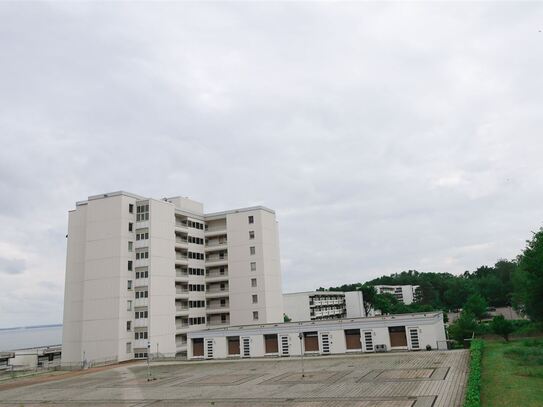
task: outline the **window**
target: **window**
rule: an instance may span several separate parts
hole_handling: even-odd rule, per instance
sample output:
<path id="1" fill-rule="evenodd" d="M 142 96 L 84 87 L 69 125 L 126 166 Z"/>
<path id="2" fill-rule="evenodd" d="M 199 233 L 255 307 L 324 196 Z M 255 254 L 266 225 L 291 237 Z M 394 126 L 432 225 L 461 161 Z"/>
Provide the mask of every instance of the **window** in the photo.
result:
<path id="1" fill-rule="evenodd" d="M 143 205 L 138 205 L 136 209 L 137 214 L 136 217 L 136 221 L 142 221 L 149 220 L 149 204 L 145 204 Z"/>
<path id="2" fill-rule="evenodd" d="M 257 287 L 257 280 L 256 278 L 252 278 L 251 281 L 251 286 L 253 287 Z"/>
<path id="3" fill-rule="evenodd" d="M 226 268 L 222 267 L 220 269 L 220 275 L 224 275 L 225 273 L 225 269 Z"/>
<path id="4" fill-rule="evenodd" d="M 221 322 L 224 323 L 227 321 L 226 316 L 227 315 L 223 314 L 221 316 Z"/>
<path id="5" fill-rule="evenodd" d="M 135 314 L 135 319 L 141 319 L 148 318 L 148 312 L 147 310 L 145 311 L 136 311 Z"/>
<path id="6" fill-rule="evenodd" d="M 132 261 L 130 259 L 127 264 L 127 267 L 129 271 L 132 271 L 133 267 Z"/>
<path id="7" fill-rule="evenodd" d="M 135 297 L 136 299 L 143 298 L 148 298 L 148 291 L 136 291 L 135 293 Z"/>
<path id="8" fill-rule="evenodd" d="M 134 206 L 133 204 L 129 204 L 129 213 L 133 213 L 134 211 Z"/>
<path id="9" fill-rule="evenodd" d="M 126 324 L 126 330 L 129 331 L 131 330 L 131 321 L 127 321 Z"/>
<path id="10" fill-rule="evenodd" d="M 225 291 L 225 287 L 226 287 L 224 283 L 221 283 L 220 285 L 220 289 L 221 291 Z"/>
<path id="11" fill-rule="evenodd" d="M 135 338 L 136 340 L 141 339 L 148 339 L 148 332 L 146 331 L 143 331 L 139 332 L 135 332 Z"/>
<path id="12" fill-rule="evenodd" d="M 252 295 L 252 303 L 254 304 L 258 303 L 258 295 Z"/>
<path id="13" fill-rule="evenodd" d="M 127 311 L 131 311 L 132 309 L 132 302 L 133 301 L 129 300 L 127 302 Z"/>
<path id="14" fill-rule="evenodd" d="M 132 289 L 132 280 L 128 280 L 127 283 L 127 289 L 130 290 Z"/>
<path id="15" fill-rule="evenodd" d="M 129 343 L 126 343 L 126 353 L 131 353 L 132 349 L 131 348 L 131 342 L 127 342 Z"/>
<path id="16" fill-rule="evenodd" d="M 252 262 L 251 261 L 250 266 L 251 271 L 256 271 L 256 262 Z"/>
<path id="17" fill-rule="evenodd" d="M 256 251 L 255 247 L 253 246 L 251 246 L 250 249 L 250 255 L 255 255 Z"/>
<path id="18" fill-rule="evenodd" d="M 128 243 L 128 251 L 131 252 L 133 251 L 133 243 L 134 242 L 130 241 Z"/>
<path id="19" fill-rule="evenodd" d="M 134 223 L 130 222 L 128 224 L 128 230 L 129 232 L 133 232 L 133 224 Z"/>
<path id="20" fill-rule="evenodd" d="M 253 224 L 254 222 L 254 216 L 248 216 L 248 222 L 249 224 Z"/>
<path id="21" fill-rule="evenodd" d="M 225 307 L 226 305 L 226 301 L 225 299 L 221 299 L 220 302 L 221 307 Z"/>
<path id="22" fill-rule="evenodd" d="M 255 238 L 255 234 L 254 231 L 249 231 L 249 239 L 253 239 Z"/>
<path id="23" fill-rule="evenodd" d="M 258 320 L 259 318 L 258 311 L 253 311 L 253 320 Z"/>

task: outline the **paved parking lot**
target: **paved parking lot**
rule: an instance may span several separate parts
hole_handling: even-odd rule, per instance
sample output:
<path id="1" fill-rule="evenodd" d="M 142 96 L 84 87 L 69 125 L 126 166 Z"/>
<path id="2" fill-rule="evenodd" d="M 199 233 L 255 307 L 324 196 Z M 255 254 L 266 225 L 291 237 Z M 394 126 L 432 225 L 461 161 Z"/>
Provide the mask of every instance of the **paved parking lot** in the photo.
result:
<path id="1" fill-rule="evenodd" d="M 155 380 L 147 382 L 147 369 L 145 364 L 132 364 L 98 372 L 0 391 L 0 405 L 27 406 L 40 405 L 59 406 L 76 404 L 82 406 L 129 406 L 133 407 L 154 406 L 213 406 L 222 407 L 247 406 L 346 407 L 453 407 L 462 405 L 467 377 L 469 355 L 467 351 L 457 350 L 442 352 L 438 351 L 363 355 L 324 356 L 304 358 L 305 376 L 301 376 L 301 360 L 295 358 L 165 363 L 152 365 L 151 370 Z"/>

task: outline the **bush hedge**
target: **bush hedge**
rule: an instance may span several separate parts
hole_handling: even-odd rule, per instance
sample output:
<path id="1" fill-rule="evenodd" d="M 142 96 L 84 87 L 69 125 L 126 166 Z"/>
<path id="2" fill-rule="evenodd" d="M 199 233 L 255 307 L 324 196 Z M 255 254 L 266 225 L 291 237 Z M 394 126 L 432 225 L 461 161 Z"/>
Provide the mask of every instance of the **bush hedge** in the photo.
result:
<path id="1" fill-rule="evenodd" d="M 465 402 L 464 403 L 464 407 L 480 407 L 481 405 L 480 393 L 481 387 L 481 364 L 484 342 L 481 340 L 472 340 L 470 348 L 470 369 L 468 379 Z"/>

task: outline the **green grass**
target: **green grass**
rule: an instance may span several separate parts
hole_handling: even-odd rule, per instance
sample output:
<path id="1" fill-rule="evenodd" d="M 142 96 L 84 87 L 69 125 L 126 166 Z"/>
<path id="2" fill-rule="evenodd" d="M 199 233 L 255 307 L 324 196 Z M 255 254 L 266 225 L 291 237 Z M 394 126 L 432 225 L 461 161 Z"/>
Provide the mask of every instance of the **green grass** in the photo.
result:
<path id="1" fill-rule="evenodd" d="M 501 341 L 485 341 L 482 364 L 481 398 L 483 407 L 521 406 L 526 407 L 538 407 L 543 406 L 543 339 L 514 340 L 508 343 Z"/>

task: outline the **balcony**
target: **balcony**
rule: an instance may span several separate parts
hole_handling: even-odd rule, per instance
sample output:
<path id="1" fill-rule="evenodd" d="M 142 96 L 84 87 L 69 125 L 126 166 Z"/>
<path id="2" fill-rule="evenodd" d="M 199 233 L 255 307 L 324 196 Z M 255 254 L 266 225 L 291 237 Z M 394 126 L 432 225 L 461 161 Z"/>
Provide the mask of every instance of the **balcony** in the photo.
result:
<path id="1" fill-rule="evenodd" d="M 176 321 L 176 330 L 186 330 L 189 326 L 188 320 L 187 322 L 180 322 Z"/>
<path id="2" fill-rule="evenodd" d="M 133 348 L 136 349 L 147 349 L 148 341 L 149 340 L 143 339 L 138 339 L 133 342 Z"/>
<path id="3" fill-rule="evenodd" d="M 228 256 L 226 255 L 222 256 L 212 255 L 213 256 L 208 256 L 206 259 L 206 267 L 219 266 L 228 264 Z"/>
<path id="4" fill-rule="evenodd" d="M 210 327 L 225 326 L 229 325 L 230 321 L 228 317 L 225 321 L 219 320 L 215 321 L 213 320 L 208 322 L 208 326 Z"/>
<path id="5" fill-rule="evenodd" d="M 149 266 L 150 259 L 148 258 L 146 259 L 138 259 L 134 261 L 134 267 L 142 267 Z"/>
<path id="6" fill-rule="evenodd" d="M 188 240 L 177 236 L 175 240 L 175 247 L 178 248 L 187 249 L 188 247 Z"/>
<path id="7" fill-rule="evenodd" d="M 227 231 L 226 224 L 220 224 L 218 225 L 213 225 L 208 227 L 205 231 L 205 236 L 207 237 L 211 237 L 225 235 L 227 234 Z"/>
<path id="8" fill-rule="evenodd" d="M 218 314 L 229 313 L 230 311 L 228 306 L 223 306 L 225 307 L 210 307 L 206 308 L 206 314 L 210 315 L 211 314 Z"/>
<path id="9" fill-rule="evenodd" d="M 182 221 L 176 220 L 175 224 L 175 228 L 176 230 L 183 231 L 188 233 L 188 226 L 186 221 Z"/>
<path id="10" fill-rule="evenodd" d="M 214 290 L 212 291 L 206 291 L 205 296 L 205 297 L 209 299 L 216 298 L 220 298 L 229 297 L 229 291 L 227 290 L 222 290 L 224 291 L 218 290 Z"/>
<path id="11" fill-rule="evenodd" d="M 141 307 L 148 306 L 149 304 L 149 299 L 147 298 L 138 298 L 134 300 L 134 307 Z"/>
<path id="12" fill-rule="evenodd" d="M 176 306 L 176 316 L 187 316 L 189 313 L 189 308 L 187 307 L 180 306 Z"/>
<path id="13" fill-rule="evenodd" d="M 227 248 L 227 240 L 222 240 L 224 241 L 211 241 L 206 245 L 205 250 L 206 252 L 210 252 L 222 250 L 226 250 Z"/>
<path id="14" fill-rule="evenodd" d="M 187 271 L 184 272 L 179 270 L 176 270 L 176 274 L 175 278 L 176 280 L 187 281 L 188 281 L 189 276 Z"/>
<path id="15" fill-rule="evenodd" d="M 219 273 L 211 273 L 207 275 L 205 280 L 207 283 L 220 282 L 224 281 L 228 281 L 228 273 L 222 274 L 222 275 Z"/>
<path id="16" fill-rule="evenodd" d="M 141 278 L 139 279 L 135 279 L 134 282 L 134 287 L 143 287 L 148 286 L 148 278 Z"/>
<path id="17" fill-rule="evenodd" d="M 149 246 L 149 240 L 147 239 L 143 240 L 136 240 L 134 243 L 134 247 L 135 249 L 144 248 Z"/>
<path id="18" fill-rule="evenodd" d="M 184 265 L 188 265 L 188 257 L 185 255 L 179 254 L 181 253 L 176 253 L 175 263 L 177 264 Z"/>
<path id="19" fill-rule="evenodd" d="M 136 328 L 143 328 L 148 326 L 148 318 L 138 318 L 140 319 L 135 319 L 134 322 L 133 326 Z"/>
<path id="20" fill-rule="evenodd" d="M 189 293 L 188 289 L 176 289 L 175 297 L 178 299 L 188 299 L 189 295 Z"/>

